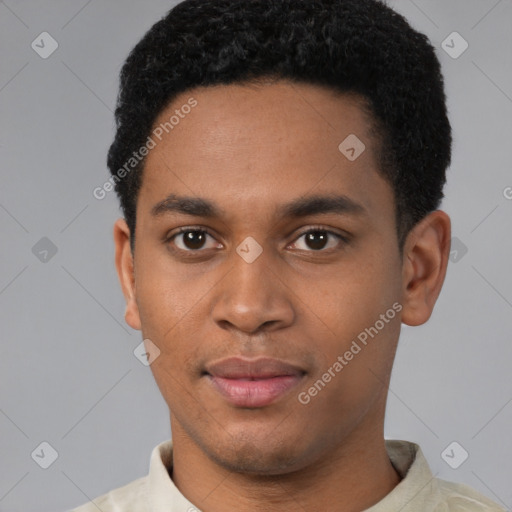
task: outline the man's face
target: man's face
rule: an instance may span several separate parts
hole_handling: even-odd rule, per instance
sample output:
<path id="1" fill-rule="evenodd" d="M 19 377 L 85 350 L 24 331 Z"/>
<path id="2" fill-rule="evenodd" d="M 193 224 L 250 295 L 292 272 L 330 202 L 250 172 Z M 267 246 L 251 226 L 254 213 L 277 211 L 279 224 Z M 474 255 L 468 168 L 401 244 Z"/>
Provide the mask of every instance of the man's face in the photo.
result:
<path id="1" fill-rule="evenodd" d="M 355 100 L 315 86 L 280 82 L 263 86 L 233 85 L 194 89 L 179 96 L 158 118 L 154 127 L 167 120 L 193 96 L 197 103 L 164 137 L 148 154 L 137 206 L 135 257 L 135 303 L 131 317 L 140 320 L 144 338 L 150 339 L 161 351 L 150 367 L 171 412 L 173 436 L 184 436 L 226 469 L 256 473 L 277 474 L 333 457 L 348 440 L 362 442 L 382 429 L 386 393 L 400 327 L 400 314 L 391 315 L 388 310 L 401 301 L 402 267 L 397 241 L 392 187 L 376 172 L 375 141 L 369 137 L 369 123 Z M 340 151 L 338 145 L 353 133 L 367 148 L 354 160 L 362 146 L 355 146 L 353 135 Z M 191 202 L 180 202 L 184 198 L 208 201 L 211 209 Z M 311 198 L 331 198 L 312 202 Z"/>

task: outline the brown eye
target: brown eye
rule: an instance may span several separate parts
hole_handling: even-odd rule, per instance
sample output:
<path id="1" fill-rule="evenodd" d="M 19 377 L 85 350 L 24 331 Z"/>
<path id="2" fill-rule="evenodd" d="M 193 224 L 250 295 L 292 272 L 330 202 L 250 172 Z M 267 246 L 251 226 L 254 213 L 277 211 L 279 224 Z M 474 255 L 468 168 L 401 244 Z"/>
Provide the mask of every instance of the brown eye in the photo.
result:
<path id="1" fill-rule="evenodd" d="M 328 236 L 329 236 L 326 232 L 322 231 L 313 231 L 315 232 L 310 232 L 305 235 L 305 241 L 309 248 L 315 250 L 319 250 L 324 249 L 328 241 Z"/>
<path id="2" fill-rule="evenodd" d="M 180 250 L 188 252 L 198 252 L 203 249 L 215 248 L 217 246 L 214 239 L 210 234 L 203 230 L 195 229 L 182 229 L 181 231 L 169 238 L 168 242 L 173 244 Z"/>
<path id="3" fill-rule="evenodd" d="M 325 249 L 335 249 L 342 244 L 348 241 L 341 235 L 331 231 L 323 229 L 310 229 L 300 235 L 292 245 L 294 249 L 306 251 L 314 251 L 319 252 Z"/>
<path id="4" fill-rule="evenodd" d="M 204 245 L 206 237 L 204 232 L 196 231 L 188 231 L 182 234 L 183 238 L 182 238 L 184 246 L 189 249 L 200 249 Z"/>

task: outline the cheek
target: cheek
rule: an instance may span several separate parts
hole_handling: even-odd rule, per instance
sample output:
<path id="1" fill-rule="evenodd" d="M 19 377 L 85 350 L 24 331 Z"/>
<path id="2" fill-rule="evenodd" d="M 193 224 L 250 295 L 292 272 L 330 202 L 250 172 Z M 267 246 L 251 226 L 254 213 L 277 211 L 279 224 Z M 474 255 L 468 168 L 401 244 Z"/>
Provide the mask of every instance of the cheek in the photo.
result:
<path id="1" fill-rule="evenodd" d="M 208 315 L 206 290 L 210 288 L 206 278 L 185 279 L 174 271 L 170 265 L 159 265 L 155 263 L 139 273 L 137 287 L 137 300 L 142 326 L 143 338 L 149 338 L 160 350 L 159 357 L 150 365 L 155 379 L 164 397 L 181 397 L 190 385 L 197 368 L 197 361 L 201 358 L 200 347 L 202 338 L 195 333 Z"/>
<path id="2" fill-rule="evenodd" d="M 334 338 L 340 338 L 345 341 L 358 335 L 362 330 L 373 325 L 400 297 L 400 269 L 394 262 L 386 263 L 386 259 L 376 257 L 355 260 L 338 266 L 328 273 L 319 274 L 313 279 L 301 277 L 302 285 L 298 285 L 297 289 L 302 289 L 297 294 L 306 305 L 311 319 L 318 318 L 331 333 Z"/>
<path id="3" fill-rule="evenodd" d="M 166 336 L 172 335 L 176 326 L 201 304 L 205 292 L 210 288 L 209 279 L 196 273 L 185 272 L 182 266 L 172 262 L 170 256 L 161 247 L 142 250 L 136 263 L 136 296 L 144 335 L 165 340 Z"/>
<path id="4" fill-rule="evenodd" d="M 324 334 L 319 359 L 321 363 L 309 384 L 316 382 L 330 369 L 332 375 L 326 375 L 328 390 L 319 401 L 318 406 L 328 409 L 335 402 L 341 407 L 350 409 L 359 403 L 369 403 L 385 384 L 392 365 L 400 330 L 399 298 L 400 284 L 400 268 L 396 261 L 381 254 L 370 253 L 369 257 L 349 265 L 341 266 L 336 273 L 327 278 L 317 279 L 314 287 L 310 287 L 307 304 L 309 309 L 309 317 L 315 321 Z"/>
<path id="5" fill-rule="evenodd" d="M 168 303 L 169 307 L 151 311 L 143 319 L 143 330 L 145 338 L 150 338 L 158 347 L 160 351 L 158 358 L 151 364 L 151 371 L 160 390 L 169 407 L 180 409 L 189 402 L 190 395 L 200 376 L 198 369 L 198 361 L 202 361 L 204 348 L 202 344 L 203 340 L 196 334 L 198 317 L 206 313 L 197 306 L 186 314 L 173 316 L 169 311 L 173 312 L 173 303 Z"/>

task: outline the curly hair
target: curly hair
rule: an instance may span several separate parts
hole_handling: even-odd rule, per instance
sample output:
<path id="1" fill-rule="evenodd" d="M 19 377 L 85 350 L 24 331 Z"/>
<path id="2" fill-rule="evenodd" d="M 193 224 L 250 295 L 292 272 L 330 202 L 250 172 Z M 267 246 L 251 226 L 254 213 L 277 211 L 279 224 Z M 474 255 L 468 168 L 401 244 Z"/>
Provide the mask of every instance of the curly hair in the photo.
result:
<path id="1" fill-rule="evenodd" d="M 450 165 L 452 140 L 440 63 L 427 37 L 413 29 L 403 17 L 379 0 L 185 0 L 174 7 L 148 31 L 130 53 L 120 72 L 120 88 L 115 112 L 116 134 L 108 153 L 107 163 L 113 178 L 147 138 L 158 115 L 182 92 L 200 86 L 254 82 L 268 78 L 325 86 L 341 93 L 356 94 L 365 101 L 378 137 L 379 171 L 394 191 L 397 232 L 400 248 L 411 228 L 428 213 L 438 208 L 443 196 L 446 168 Z M 134 247 L 137 197 L 141 186 L 144 163 L 143 157 L 124 178 L 115 180 L 115 188 L 131 235 L 132 251 Z"/>

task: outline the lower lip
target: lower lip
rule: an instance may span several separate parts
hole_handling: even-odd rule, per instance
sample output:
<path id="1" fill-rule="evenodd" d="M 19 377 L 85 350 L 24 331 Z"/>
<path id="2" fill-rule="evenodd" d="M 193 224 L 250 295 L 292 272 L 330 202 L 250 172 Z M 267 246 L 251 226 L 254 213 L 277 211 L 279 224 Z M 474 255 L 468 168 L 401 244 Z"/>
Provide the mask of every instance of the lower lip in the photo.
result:
<path id="1" fill-rule="evenodd" d="M 276 376 L 276 377 L 253 380 L 236 379 L 217 377 L 208 375 L 215 388 L 232 404 L 239 407 L 254 408 L 267 406 L 276 400 L 298 384 L 302 377 L 297 375 Z"/>

